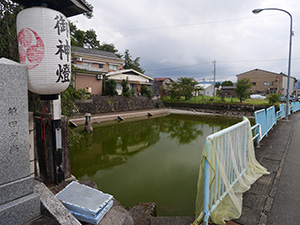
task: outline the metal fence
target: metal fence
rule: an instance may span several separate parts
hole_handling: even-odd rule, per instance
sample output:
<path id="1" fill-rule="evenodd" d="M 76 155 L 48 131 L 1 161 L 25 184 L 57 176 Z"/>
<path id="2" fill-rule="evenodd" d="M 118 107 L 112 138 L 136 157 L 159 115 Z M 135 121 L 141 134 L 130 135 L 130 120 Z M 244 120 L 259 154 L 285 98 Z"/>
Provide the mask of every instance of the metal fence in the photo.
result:
<path id="1" fill-rule="evenodd" d="M 275 107 L 273 106 L 266 109 L 262 109 L 254 112 L 255 122 L 256 123 L 255 128 L 258 127 L 260 127 L 258 129 L 254 129 L 254 127 L 251 128 L 254 130 L 254 139 L 256 138 L 258 144 L 266 135 L 267 137 L 268 133 L 273 127 L 277 122 L 278 115 L 282 115 L 278 113 L 275 113 Z"/>
<path id="2" fill-rule="evenodd" d="M 275 112 L 275 107 L 273 106 L 266 109 L 259 110 L 254 112 L 255 119 L 255 123 L 257 123 L 252 127 L 253 133 L 253 141 L 255 138 L 258 145 L 264 137 L 267 136 L 270 131 L 276 124 L 278 120 L 286 118 L 286 109 L 287 105 L 283 103 L 279 105 L 279 111 Z M 292 111 L 294 113 L 300 110 L 300 102 L 292 102 L 292 103 L 288 105 L 289 109 L 288 111 L 288 115 L 290 115 Z"/>
<path id="3" fill-rule="evenodd" d="M 247 158 L 246 154 L 247 150 L 250 124 L 248 120 L 244 119 L 243 121 L 230 127 L 208 136 L 206 139 L 206 156 L 204 168 L 204 206 L 203 210 L 204 216 L 204 224 L 208 224 L 208 220 L 210 216 L 211 212 L 213 212 L 227 194 L 227 189 L 224 180 L 222 172 L 225 173 L 231 187 L 237 182 L 238 177 L 242 176 L 245 172 L 247 167 Z M 217 153 L 219 160 L 213 159 Z M 209 165 L 209 163 L 214 163 L 214 165 Z M 214 173 L 211 177 L 210 173 Z M 213 171 L 210 167 L 213 166 Z M 210 178 L 213 177 L 213 180 Z"/>
<path id="4" fill-rule="evenodd" d="M 214 161 L 210 159 L 212 150 L 217 154 L 221 160 L 221 165 L 226 172 L 226 175 L 229 179 L 230 186 L 233 186 L 236 182 L 238 177 L 234 168 L 238 167 L 238 172 L 240 176 L 247 170 L 246 152 L 249 135 L 249 123 L 245 118 L 243 121 L 230 127 L 208 136 L 206 139 L 206 150 L 207 158 L 205 159 L 204 172 L 204 198 L 203 215 L 204 224 L 208 224 L 208 220 L 211 214 L 216 208 L 227 194 L 217 163 L 214 164 L 215 170 L 211 170 L 209 163 Z M 286 104 L 280 104 L 279 111 L 275 112 L 275 107 L 273 106 L 266 109 L 259 110 L 254 112 L 255 120 L 255 125 L 251 127 L 253 134 L 253 141 L 255 138 L 258 144 L 276 124 L 278 120 L 286 118 Z M 289 107 L 288 115 L 292 112 L 296 112 L 300 110 L 300 102 L 293 102 Z M 235 165 L 233 165 L 232 158 L 235 158 Z M 214 181 L 210 178 L 213 177 Z"/>

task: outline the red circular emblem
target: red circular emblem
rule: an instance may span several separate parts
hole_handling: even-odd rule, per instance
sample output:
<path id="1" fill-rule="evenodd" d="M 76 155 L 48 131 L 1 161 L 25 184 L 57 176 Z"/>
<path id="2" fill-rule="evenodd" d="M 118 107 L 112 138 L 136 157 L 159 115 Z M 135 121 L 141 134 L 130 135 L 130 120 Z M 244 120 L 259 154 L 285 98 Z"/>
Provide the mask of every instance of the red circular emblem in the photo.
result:
<path id="1" fill-rule="evenodd" d="M 22 64 L 26 64 L 29 70 L 34 68 L 39 65 L 42 60 L 44 56 L 45 51 L 44 44 L 42 40 L 36 32 L 29 28 L 24 28 L 19 31 L 18 36 L 18 43 L 19 49 L 20 61 Z"/>

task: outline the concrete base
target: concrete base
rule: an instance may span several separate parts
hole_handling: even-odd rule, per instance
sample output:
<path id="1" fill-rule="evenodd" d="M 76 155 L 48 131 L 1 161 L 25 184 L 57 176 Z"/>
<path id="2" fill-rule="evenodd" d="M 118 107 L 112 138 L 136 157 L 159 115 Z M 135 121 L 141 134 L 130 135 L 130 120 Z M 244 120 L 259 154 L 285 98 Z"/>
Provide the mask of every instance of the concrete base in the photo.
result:
<path id="1" fill-rule="evenodd" d="M 40 204 L 39 195 L 35 193 L 32 194 L 28 195 L 27 195 L 21 198 L 19 198 L 13 201 L 0 205 L 0 217 L 1 219 L 0 224 L 10 225 L 14 225 L 23 224 L 39 216 L 40 216 Z"/>
<path id="2" fill-rule="evenodd" d="M 0 199 L 0 205 L 19 198 L 33 193 L 33 178 L 29 177 L 24 178 L 20 179 L 19 179 L 15 181 L 4 184 L 5 185 L 0 185 L 0 194 L 1 192 Z"/>
<path id="3" fill-rule="evenodd" d="M 36 180 L 34 182 L 34 189 L 35 193 L 39 194 L 41 202 L 43 214 L 44 214 L 53 219 L 59 224 L 77 225 L 81 225 L 81 224 L 65 207 L 51 192 L 43 183 Z"/>

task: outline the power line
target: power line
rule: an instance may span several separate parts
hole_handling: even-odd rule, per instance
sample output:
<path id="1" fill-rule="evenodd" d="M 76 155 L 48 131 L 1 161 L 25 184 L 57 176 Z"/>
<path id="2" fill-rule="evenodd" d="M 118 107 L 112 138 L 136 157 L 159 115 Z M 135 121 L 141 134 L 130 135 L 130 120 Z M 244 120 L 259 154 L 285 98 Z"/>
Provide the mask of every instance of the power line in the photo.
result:
<path id="1" fill-rule="evenodd" d="M 266 60 L 260 59 L 258 60 L 218 60 L 219 63 L 240 63 L 257 62 L 264 62 L 279 61 L 283 61 L 288 59 L 274 59 Z M 208 62 L 196 63 L 198 64 L 184 65 L 176 67 L 163 68 L 159 68 L 146 70 L 151 72 L 154 71 L 172 70 L 186 68 L 198 66 L 211 63 L 211 61 L 206 61 Z M 300 58 L 294 58 L 291 60 L 299 60 Z"/>
<path id="2" fill-rule="evenodd" d="M 185 65 L 176 67 L 164 68 L 160 68 L 148 70 L 151 71 L 157 71 L 168 70 L 179 69 L 184 68 L 193 67 L 205 64 L 211 63 L 209 60 L 208 62 L 204 62 L 196 64 L 189 65 Z"/>
<path id="3" fill-rule="evenodd" d="M 230 61 L 232 60 L 224 61 L 219 61 L 217 62 L 226 63 L 230 62 L 237 63 L 252 62 L 263 62 L 278 61 L 282 61 L 287 60 L 287 58 L 284 58 L 280 59 L 271 59 L 267 60 L 269 59 L 265 60 L 264 59 L 254 60 L 234 60 Z M 292 58 L 292 60 L 296 60 L 300 59 L 300 58 Z"/>
<path id="4" fill-rule="evenodd" d="M 166 26 L 158 26 L 150 27 L 138 28 L 134 28 L 118 30 L 114 30 L 108 31 L 110 30 L 105 31 L 101 31 L 99 32 L 106 33 L 125 32 L 135 31 L 152 30 L 165 29 L 169 29 L 181 27 L 187 27 L 204 25 L 209 24 L 213 24 L 230 22 L 242 20 L 250 20 L 259 18 L 259 17 L 246 17 L 244 18 L 238 18 L 222 20 L 210 21 L 204 22 L 200 22 L 188 24 L 181 24 Z M 270 17 L 282 14 L 276 13 L 274 14 L 260 16 L 260 19 L 262 17 Z M 293 14 L 300 12 L 300 11 L 295 11 L 297 12 L 293 12 Z"/>

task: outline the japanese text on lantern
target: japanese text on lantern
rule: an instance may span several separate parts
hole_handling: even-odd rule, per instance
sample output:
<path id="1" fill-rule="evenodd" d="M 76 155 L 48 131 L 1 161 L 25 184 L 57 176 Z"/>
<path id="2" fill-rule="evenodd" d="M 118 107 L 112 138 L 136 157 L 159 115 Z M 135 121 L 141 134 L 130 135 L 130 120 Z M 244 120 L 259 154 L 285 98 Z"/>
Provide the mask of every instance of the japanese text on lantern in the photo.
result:
<path id="1" fill-rule="evenodd" d="M 16 152 L 19 150 L 19 146 L 16 144 L 19 137 L 18 134 L 17 130 L 18 126 L 18 121 L 16 120 L 17 112 L 17 108 L 15 107 L 12 107 L 8 108 L 8 113 L 9 117 L 8 124 L 8 131 L 10 143 L 9 150 L 11 154 Z"/>
<path id="2" fill-rule="evenodd" d="M 57 42 L 57 46 L 56 44 L 57 51 L 55 54 L 62 62 L 62 64 L 58 64 L 58 67 L 56 71 L 57 78 L 56 83 L 60 82 L 62 83 L 71 81 L 70 80 L 70 76 L 71 70 L 69 61 L 70 59 L 70 53 L 71 49 L 70 48 L 70 44 L 68 40 L 69 39 L 63 39 L 64 33 L 66 37 L 69 37 L 69 27 L 68 22 L 65 18 L 60 15 L 56 15 L 54 19 L 56 22 L 54 29 L 56 29 L 59 36 L 62 36 L 62 39 L 58 39 Z M 66 61 L 68 63 L 63 63 Z"/>

